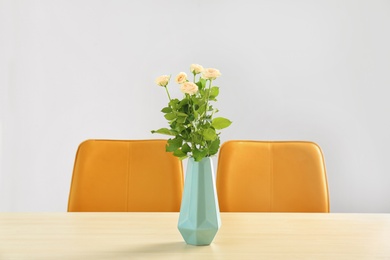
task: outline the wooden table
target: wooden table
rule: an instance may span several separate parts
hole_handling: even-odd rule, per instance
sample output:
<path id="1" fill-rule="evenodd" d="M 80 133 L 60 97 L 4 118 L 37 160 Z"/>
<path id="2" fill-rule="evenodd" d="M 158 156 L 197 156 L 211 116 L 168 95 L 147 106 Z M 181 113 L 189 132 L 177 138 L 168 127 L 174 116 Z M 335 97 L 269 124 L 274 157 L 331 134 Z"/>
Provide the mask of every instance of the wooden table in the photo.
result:
<path id="1" fill-rule="evenodd" d="M 222 226 L 211 246 L 194 246 L 186 245 L 177 229 L 178 213 L 0 213 L 0 259 L 140 259 L 260 259 L 390 259 L 390 214 L 346 214 L 288 213 L 221 213 Z"/>

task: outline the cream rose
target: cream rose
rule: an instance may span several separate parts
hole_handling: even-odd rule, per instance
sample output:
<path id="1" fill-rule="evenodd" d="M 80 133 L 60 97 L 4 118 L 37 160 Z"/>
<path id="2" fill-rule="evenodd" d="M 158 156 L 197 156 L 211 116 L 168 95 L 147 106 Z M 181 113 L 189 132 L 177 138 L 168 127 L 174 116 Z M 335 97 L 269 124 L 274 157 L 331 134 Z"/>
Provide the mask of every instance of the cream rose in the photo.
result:
<path id="1" fill-rule="evenodd" d="M 201 65 L 197 64 L 191 64 L 190 69 L 190 70 L 192 73 L 197 74 L 201 73 L 204 69 Z"/>
<path id="2" fill-rule="evenodd" d="M 176 76 L 175 80 L 178 84 L 182 84 L 182 83 L 186 82 L 187 78 L 187 74 L 183 72 L 181 72 Z"/>
<path id="3" fill-rule="evenodd" d="M 182 84 L 181 87 L 180 86 L 182 92 L 188 94 L 192 95 L 196 93 L 197 93 L 198 89 L 198 87 L 195 83 L 191 82 L 186 82 Z"/>
<path id="4" fill-rule="evenodd" d="M 159 76 L 155 81 L 155 82 L 157 85 L 165 87 L 168 83 L 170 79 L 170 76 L 168 75 L 161 75 L 163 76 Z"/>
<path id="5" fill-rule="evenodd" d="M 213 80 L 219 77 L 220 75 L 221 77 L 221 74 L 219 70 L 212 68 L 206 68 L 208 69 L 204 69 L 202 73 L 202 78 L 206 79 Z"/>

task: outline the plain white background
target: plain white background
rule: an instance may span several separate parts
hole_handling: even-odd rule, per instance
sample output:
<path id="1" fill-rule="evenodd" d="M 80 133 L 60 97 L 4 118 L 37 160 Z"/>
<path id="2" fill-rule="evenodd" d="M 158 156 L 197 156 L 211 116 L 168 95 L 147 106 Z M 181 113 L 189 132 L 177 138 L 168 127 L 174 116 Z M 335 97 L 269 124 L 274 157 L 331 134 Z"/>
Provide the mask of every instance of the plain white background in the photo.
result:
<path id="1" fill-rule="evenodd" d="M 79 143 L 89 138 L 122 139 L 166 138 L 151 134 L 150 130 L 166 126 L 165 120 L 159 111 L 167 102 L 164 90 L 154 85 L 154 79 L 161 74 L 175 74 L 181 71 L 189 72 L 191 62 L 218 68 L 223 75 L 214 83 L 220 87 L 219 115 L 232 119 L 233 125 L 222 132 L 222 141 L 233 139 L 276 140 L 308 140 L 316 142 L 322 147 L 327 167 L 332 212 L 390 212 L 390 175 L 389 168 L 390 150 L 389 89 L 390 83 L 390 1 L 368 0 L 325 0 L 321 1 L 301 0 L 260 0 L 224 1 L 220 0 L 108 1 L 98 0 L 58 1 L 44 0 L 40 1 L 0 0 L 0 93 L 1 97 L 0 154 L 0 211 L 66 211 L 70 183 L 75 153 Z M 170 84 L 172 96 L 181 97 L 177 85 Z"/>

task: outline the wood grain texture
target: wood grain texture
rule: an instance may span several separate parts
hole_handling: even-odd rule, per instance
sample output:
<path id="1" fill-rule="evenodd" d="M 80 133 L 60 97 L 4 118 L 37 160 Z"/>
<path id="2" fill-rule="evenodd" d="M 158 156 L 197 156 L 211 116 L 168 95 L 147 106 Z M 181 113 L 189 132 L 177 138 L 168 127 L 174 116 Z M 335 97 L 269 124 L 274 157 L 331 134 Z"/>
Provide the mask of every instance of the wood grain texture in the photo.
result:
<path id="1" fill-rule="evenodd" d="M 177 229 L 178 213 L 0 213 L 0 259 L 390 259 L 390 214 L 350 214 L 298 213 L 221 213 L 222 225 L 212 245 L 198 247 L 185 244 Z"/>

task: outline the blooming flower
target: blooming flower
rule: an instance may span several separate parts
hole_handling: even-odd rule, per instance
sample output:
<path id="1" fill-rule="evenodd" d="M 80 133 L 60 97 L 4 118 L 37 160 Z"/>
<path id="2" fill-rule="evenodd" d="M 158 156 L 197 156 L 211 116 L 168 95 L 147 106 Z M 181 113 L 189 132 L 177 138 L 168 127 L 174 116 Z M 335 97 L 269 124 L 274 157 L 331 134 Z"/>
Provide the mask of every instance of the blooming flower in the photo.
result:
<path id="1" fill-rule="evenodd" d="M 198 90 L 198 86 L 192 82 L 186 82 L 182 84 L 181 87 L 180 86 L 182 92 L 188 94 L 192 95 L 196 93 Z"/>
<path id="2" fill-rule="evenodd" d="M 168 75 L 161 75 L 163 76 L 159 76 L 155 81 L 155 82 L 158 86 L 162 86 L 165 87 L 168 83 L 170 79 L 170 76 Z"/>
<path id="3" fill-rule="evenodd" d="M 186 82 L 187 78 L 187 74 L 183 72 L 181 72 L 176 76 L 175 80 L 178 84 L 182 84 L 182 83 Z"/>
<path id="4" fill-rule="evenodd" d="M 219 77 L 220 75 L 221 77 L 221 74 L 219 70 L 212 68 L 207 68 L 202 71 L 202 78 L 206 79 L 213 80 Z"/>
<path id="5" fill-rule="evenodd" d="M 204 69 L 201 65 L 197 64 L 191 64 L 190 69 L 190 70 L 192 73 L 197 74 L 201 73 Z"/>

